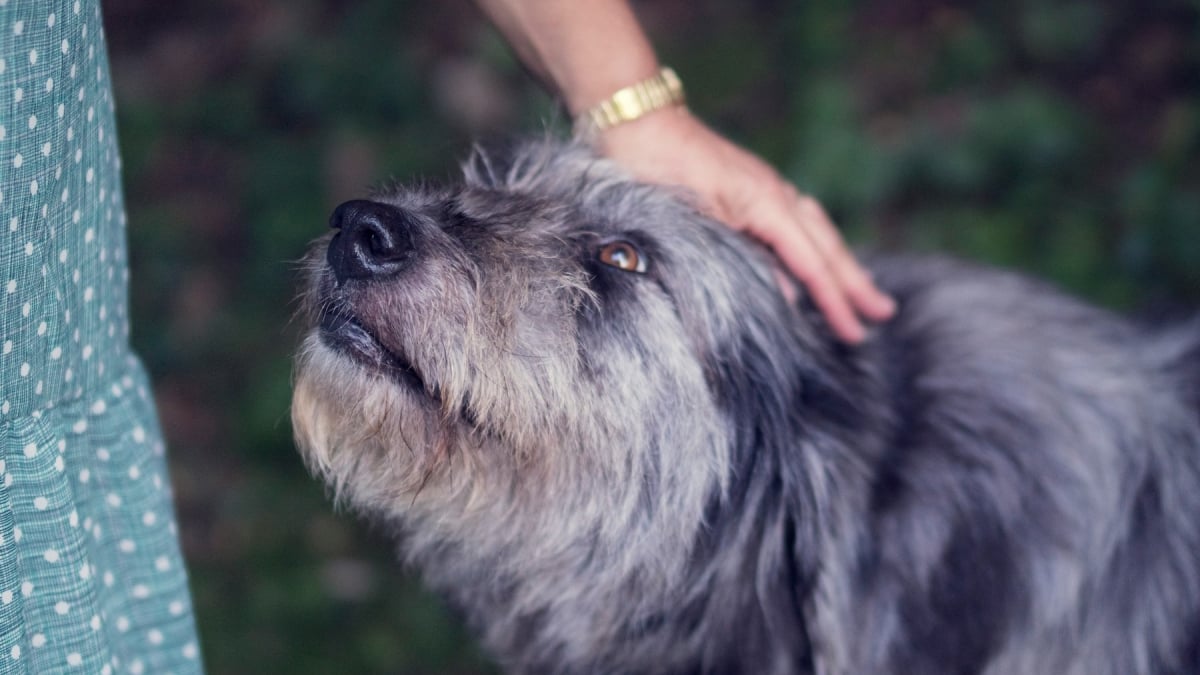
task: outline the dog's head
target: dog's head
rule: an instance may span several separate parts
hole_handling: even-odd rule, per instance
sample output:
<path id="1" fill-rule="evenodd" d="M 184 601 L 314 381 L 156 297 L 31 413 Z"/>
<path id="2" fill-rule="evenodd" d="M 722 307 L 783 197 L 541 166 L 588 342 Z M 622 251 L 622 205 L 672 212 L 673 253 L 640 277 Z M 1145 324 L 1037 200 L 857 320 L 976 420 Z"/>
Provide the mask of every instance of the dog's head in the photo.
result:
<path id="1" fill-rule="evenodd" d="M 298 441 L 311 465 L 352 505 L 386 517 L 419 518 L 474 538 L 503 520 L 535 513 L 512 529 L 546 527 L 596 535 L 611 527 L 661 527 L 664 512 L 681 538 L 700 525 L 702 508 L 727 479 L 730 437 L 742 421 L 722 404 L 723 373 L 742 357 L 747 333 L 769 341 L 787 308 L 760 253 L 665 189 L 638 184 L 580 147 L 537 141 L 500 154 L 477 153 L 466 165 L 462 184 L 444 188 L 399 188 L 341 205 L 331 217 L 332 234 L 317 240 L 308 256 L 304 311 L 310 329 L 298 360 L 293 416 Z"/>

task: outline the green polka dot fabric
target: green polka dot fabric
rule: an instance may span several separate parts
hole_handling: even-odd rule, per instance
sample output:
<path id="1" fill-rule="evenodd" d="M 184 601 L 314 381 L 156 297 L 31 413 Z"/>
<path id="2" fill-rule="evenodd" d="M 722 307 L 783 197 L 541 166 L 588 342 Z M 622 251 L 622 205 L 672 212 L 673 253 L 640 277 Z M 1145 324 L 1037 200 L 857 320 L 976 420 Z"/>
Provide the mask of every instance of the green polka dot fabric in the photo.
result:
<path id="1" fill-rule="evenodd" d="M 0 673 L 200 673 L 201 669 L 186 575 L 179 549 L 163 446 L 146 378 L 128 343 L 127 273 L 122 198 L 112 99 L 99 6 L 95 0 L 0 0 L 0 393 Z"/>

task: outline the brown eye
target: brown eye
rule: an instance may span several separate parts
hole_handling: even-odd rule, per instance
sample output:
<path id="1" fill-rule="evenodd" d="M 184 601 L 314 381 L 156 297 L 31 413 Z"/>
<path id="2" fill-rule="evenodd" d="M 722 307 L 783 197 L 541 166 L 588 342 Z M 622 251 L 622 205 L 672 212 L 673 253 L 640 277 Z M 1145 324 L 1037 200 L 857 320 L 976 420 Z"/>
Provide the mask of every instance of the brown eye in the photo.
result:
<path id="1" fill-rule="evenodd" d="M 646 259 L 634 245 L 625 241 L 616 241 L 604 245 L 600 250 L 598 256 L 599 261 L 607 265 L 629 272 L 644 273 L 646 269 Z"/>

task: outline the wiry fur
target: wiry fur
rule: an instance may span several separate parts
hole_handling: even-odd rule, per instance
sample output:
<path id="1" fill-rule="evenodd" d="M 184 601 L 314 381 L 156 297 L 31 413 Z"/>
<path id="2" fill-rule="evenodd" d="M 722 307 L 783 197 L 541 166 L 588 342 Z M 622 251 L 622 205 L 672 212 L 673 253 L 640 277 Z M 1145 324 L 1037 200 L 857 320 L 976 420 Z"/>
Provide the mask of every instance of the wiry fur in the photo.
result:
<path id="1" fill-rule="evenodd" d="M 299 356 L 293 415 L 298 441 L 310 465 L 354 508 L 396 526 L 408 559 L 464 611 L 492 653 L 511 671 L 544 673 L 1103 674 L 1200 673 L 1200 326 L 1151 332 L 1016 275 L 937 259 L 892 258 L 869 261 L 879 284 L 897 297 L 902 310 L 858 349 L 837 344 L 808 304 L 785 305 L 763 254 L 663 189 L 636 184 L 581 148 L 536 141 L 499 154 L 477 153 L 466 167 L 464 184 L 443 189 L 394 190 L 374 197 L 407 213 L 416 257 L 399 275 L 335 283 L 320 239 L 310 255 L 306 311 L 314 328 Z M 356 358 L 324 338 L 317 324 L 329 314 L 355 318 L 369 334 Z M 598 264 L 597 246 L 614 238 L 635 242 L 650 261 L 645 275 Z"/>

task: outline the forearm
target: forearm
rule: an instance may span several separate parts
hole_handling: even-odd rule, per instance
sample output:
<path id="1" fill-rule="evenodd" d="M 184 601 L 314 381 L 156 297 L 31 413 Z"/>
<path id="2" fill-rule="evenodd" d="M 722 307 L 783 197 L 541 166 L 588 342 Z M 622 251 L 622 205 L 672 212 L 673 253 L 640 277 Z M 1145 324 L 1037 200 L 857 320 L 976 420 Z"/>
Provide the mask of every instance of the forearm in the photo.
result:
<path id="1" fill-rule="evenodd" d="M 610 96 L 616 90 L 647 78 L 657 72 L 659 65 L 653 50 L 626 0 L 475 0 L 513 46 L 524 63 L 561 97 L 571 114 L 575 115 Z"/>

